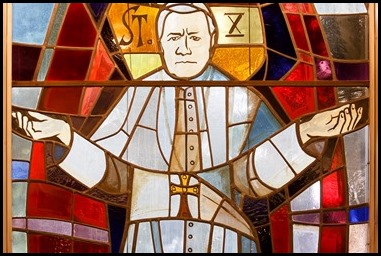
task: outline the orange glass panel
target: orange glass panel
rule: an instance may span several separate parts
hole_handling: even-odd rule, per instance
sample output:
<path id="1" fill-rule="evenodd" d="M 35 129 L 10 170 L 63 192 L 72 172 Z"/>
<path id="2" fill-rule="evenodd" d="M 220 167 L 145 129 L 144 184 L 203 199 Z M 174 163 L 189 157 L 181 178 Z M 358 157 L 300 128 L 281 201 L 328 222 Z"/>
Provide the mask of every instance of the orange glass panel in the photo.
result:
<path id="1" fill-rule="evenodd" d="M 110 24 L 115 33 L 117 41 L 123 53 L 140 52 L 148 52 L 152 53 L 159 52 L 156 33 L 155 25 L 158 9 L 153 7 L 129 3 L 113 3 L 110 8 L 107 17 L 109 18 Z"/>
<path id="2" fill-rule="evenodd" d="M 220 48 L 216 49 L 215 53 L 212 60 L 217 66 L 226 71 L 233 76 L 239 80 L 245 80 L 255 73 L 261 67 L 264 62 L 265 56 L 265 51 L 263 47 L 243 47 L 229 48 Z"/>

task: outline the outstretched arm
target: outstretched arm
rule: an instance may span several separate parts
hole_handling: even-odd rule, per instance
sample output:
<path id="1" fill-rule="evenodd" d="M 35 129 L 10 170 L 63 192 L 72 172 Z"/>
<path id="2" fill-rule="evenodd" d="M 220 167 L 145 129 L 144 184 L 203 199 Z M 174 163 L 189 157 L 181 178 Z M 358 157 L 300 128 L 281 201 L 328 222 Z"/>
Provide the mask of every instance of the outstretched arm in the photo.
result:
<path id="1" fill-rule="evenodd" d="M 301 121 L 299 128 L 300 133 L 300 137 L 303 143 L 305 143 L 314 138 L 323 137 L 330 137 L 335 136 L 349 132 L 355 129 L 355 128 L 360 121 L 363 114 L 363 107 L 359 106 L 357 107 L 355 103 L 350 103 L 337 108 L 319 113 L 313 116 L 310 120 L 306 121 Z"/>
<path id="2" fill-rule="evenodd" d="M 71 138 L 71 129 L 69 124 L 63 120 L 50 117 L 50 116 L 34 111 L 26 111 L 16 110 L 11 112 L 14 119 L 13 126 L 14 131 L 18 132 L 31 139 L 38 140 L 51 140 L 56 138 L 60 141 L 67 146 L 70 144 Z"/>

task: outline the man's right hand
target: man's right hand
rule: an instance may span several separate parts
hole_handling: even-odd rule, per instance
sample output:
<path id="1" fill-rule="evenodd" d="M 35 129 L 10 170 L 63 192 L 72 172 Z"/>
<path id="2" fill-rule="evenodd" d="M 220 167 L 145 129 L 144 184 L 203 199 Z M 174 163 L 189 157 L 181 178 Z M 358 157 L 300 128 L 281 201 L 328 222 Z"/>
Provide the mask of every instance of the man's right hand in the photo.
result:
<path id="1" fill-rule="evenodd" d="M 36 140 L 43 140 L 51 138 L 58 138 L 61 142 L 67 146 L 70 144 L 71 138 L 71 129 L 69 124 L 63 120 L 53 118 L 38 112 L 34 111 L 22 111 L 14 110 L 12 112 L 12 116 L 15 120 L 12 123 L 18 127 L 13 127 L 13 129 L 18 128 L 22 130 L 24 135 L 29 138 Z"/>

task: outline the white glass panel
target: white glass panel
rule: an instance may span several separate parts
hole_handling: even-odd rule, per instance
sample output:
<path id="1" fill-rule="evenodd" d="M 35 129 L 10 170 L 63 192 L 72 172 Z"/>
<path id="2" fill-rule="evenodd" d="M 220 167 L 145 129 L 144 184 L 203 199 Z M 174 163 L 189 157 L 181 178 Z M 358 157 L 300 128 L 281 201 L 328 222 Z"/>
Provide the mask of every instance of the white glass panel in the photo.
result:
<path id="1" fill-rule="evenodd" d="M 316 9 L 318 14 L 344 14 L 363 13 L 367 13 L 366 7 L 365 7 L 364 3 L 314 3 Z"/>
<path id="2" fill-rule="evenodd" d="M 210 88 L 208 96 L 206 94 L 207 100 L 207 111 L 207 120 L 209 128 L 209 134 L 212 146 L 212 150 L 213 164 L 216 165 L 226 162 L 226 116 L 225 101 L 226 97 L 225 88 L 218 87 Z"/>
<path id="3" fill-rule="evenodd" d="M 135 228 L 135 224 L 131 224 L 128 228 L 128 235 L 127 240 L 125 244 L 123 252 L 126 253 L 132 253 L 133 241 Z"/>
<path id="4" fill-rule="evenodd" d="M 129 106 L 130 110 L 129 109 L 128 117 L 125 129 L 128 133 L 131 133 L 132 129 L 134 128 L 137 121 L 137 119 L 141 113 L 142 110 L 147 101 L 150 100 L 149 95 L 150 91 L 154 89 L 153 88 L 145 87 L 137 87 L 132 101 L 128 101 L 132 104 Z"/>
<path id="5" fill-rule="evenodd" d="M 223 251 L 224 230 L 223 228 L 218 226 L 214 226 L 213 231 L 212 241 L 211 252 L 214 253 L 219 253 Z"/>
<path id="6" fill-rule="evenodd" d="M 25 217 L 26 215 L 26 203 L 27 183 L 25 182 L 13 182 L 12 185 L 12 216 L 15 217 Z"/>
<path id="7" fill-rule="evenodd" d="M 291 201 L 291 210 L 294 211 L 308 210 L 315 209 L 319 209 L 320 207 L 320 192 L 321 188 L 320 185 L 320 181 L 317 181 L 296 197 Z"/>
<path id="8" fill-rule="evenodd" d="M 119 132 L 112 136 L 104 139 L 99 140 L 97 143 L 98 145 L 114 154 L 115 156 L 119 156 L 124 147 L 125 146 L 128 139 L 128 137 L 123 131 L 119 131 Z"/>
<path id="9" fill-rule="evenodd" d="M 355 225 L 349 225 L 349 232 L 348 253 L 368 253 L 369 251 L 369 247 L 368 238 L 369 240 L 368 234 L 369 232 L 368 228 L 368 224 L 357 224 Z"/>
<path id="10" fill-rule="evenodd" d="M 115 133 L 122 127 L 123 122 L 124 122 L 127 115 L 128 107 L 128 96 L 132 94 L 133 88 L 129 88 L 128 90 L 123 96 L 119 102 L 113 109 L 111 113 L 109 113 L 107 117 L 102 124 L 98 129 L 93 135 L 91 139 L 95 141 Z"/>
<path id="11" fill-rule="evenodd" d="M 158 116 L 158 134 L 159 144 L 165 158 L 169 160 L 172 148 L 174 132 L 175 114 L 175 92 L 174 88 L 163 88 L 161 95 L 160 104 Z"/>
<path id="12" fill-rule="evenodd" d="M 74 224 L 74 228 L 73 235 L 75 237 L 101 242 L 108 242 L 109 235 L 107 231 L 96 228 L 91 227 L 77 224 Z"/>
<path id="13" fill-rule="evenodd" d="M 369 200 L 369 182 L 368 184 L 369 176 L 369 156 L 368 151 L 369 147 L 368 140 L 368 125 L 362 129 L 344 136 L 345 154 L 346 161 L 347 167 L 347 172 L 349 195 L 349 205 L 355 205 L 368 202 Z"/>
<path id="14" fill-rule="evenodd" d="M 226 229 L 225 236 L 224 253 L 237 253 L 238 251 L 237 237 L 237 233 L 232 231 L 228 229 Z"/>
<path id="15" fill-rule="evenodd" d="M 279 153 L 270 142 L 266 141 L 266 142 L 259 146 L 254 153 L 254 158 L 255 168 L 261 181 L 272 187 L 277 188 L 281 187 L 294 177 L 293 173 L 287 164 Z"/>
<path id="16" fill-rule="evenodd" d="M 296 135 L 295 124 L 294 124 L 289 127 L 280 133 L 275 136 L 271 139 L 275 145 L 280 151 L 287 161 L 298 174 L 306 167 L 315 160 L 315 159 L 308 155 L 303 151 L 299 145 L 298 140 Z"/>
<path id="17" fill-rule="evenodd" d="M 146 168 L 160 170 L 167 170 L 168 166 L 161 154 L 158 143 L 157 139 L 157 135 L 155 131 L 146 129 L 144 128 L 138 127 L 135 132 L 131 136 L 131 141 L 125 153 L 124 154 L 123 159 L 140 166 Z"/>
<path id="18" fill-rule="evenodd" d="M 294 237 L 293 243 L 294 253 L 317 253 L 318 251 L 319 230 L 319 226 L 314 226 L 300 225 L 297 224 L 293 225 L 293 239 Z"/>
<path id="19" fill-rule="evenodd" d="M 169 185 L 168 178 L 166 175 L 135 169 L 134 175 L 132 192 L 131 201 L 131 220 L 135 220 L 153 217 L 165 217 L 169 215 L 168 209 L 169 205 Z"/>
<path id="20" fill-rule="evenodd" d="M 73 133 L 73 145 L 70 152 L 63 162 L 60 163 L 60 167 L 62 168 L 75 178 L 87 186 L 91 187 L 100 181 L 104 174 L 106 167 L 106 161 L 104 152 L 97 147 L 90 143 L 78 134 Z"/>
<path id="21" fill-rule="evenodd" d="M 27 253 L 27 237 L 26 233 L 22 232 L 12 231 L 12 253 Z"/>
<path id="22" fill-rule="evenodd" d="M 207 252 L 208 247 L 209 243 L 209 239 L 210 229 L 211 225 L 206 223 L 197 222 L 193 222 L 192 221 L 193 225 L 188 225 L 186 226 L 187 230 L 186 238 L 186 252 L 199 253 L 203 253 Z"/>
<path id="23" fill-rule="evenodd" d="M 138 253 L 153 253 L 154 251 L 152 236 L 151 231 L 150 223 L 148 222 L 144 222 L 139 224 L 138 228 L 138 232 L 135 252 Z"/>
<path id="24" fill-rule="evenodd" d="M 150 100 L 147 105 L 142 117 L 141 118 L 139 124 L 143 126 L 147 126 L 148 127 L 156 130 L 156 124 L 157 118 L 156 120 L 158 104 L 159 88 L 156 88 L 151 96 Z"/>
<path id="25" fill-rule="evenodd" d="M 161 221 L 160 224 L 161 232 L 162 236 L 163 250 L 164 253 L 182 253 L 183 251 L 184 228 L 184 221 L 174 220 L 171 220 L 167 221 Z"/>
<path id="26" fill-rule="evenodd" d="M 12 105 L 15 106 L 23 107 L 32 109 L 36 109 L 41 90 L 41 88 L 40 87 L 30 88 L 24 87 L 26 88 L 17 87 L 13 87 L 12 90 Z"/>
<path id="27" fill-rule="evenodd" d="M 32 142 L 29 140 L 27 140 L 17 135 L 13 134 L 12 135 L 12 159 L 30 161 L 31 152 Z"/>

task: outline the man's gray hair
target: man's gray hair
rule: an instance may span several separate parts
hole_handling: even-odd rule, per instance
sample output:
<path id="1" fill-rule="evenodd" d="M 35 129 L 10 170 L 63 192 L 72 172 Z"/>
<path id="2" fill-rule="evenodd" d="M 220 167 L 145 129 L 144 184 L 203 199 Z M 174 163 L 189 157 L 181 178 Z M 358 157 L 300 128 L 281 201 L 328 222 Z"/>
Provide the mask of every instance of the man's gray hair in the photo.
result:
<path id="1" fill-rule="evenodd" d="M 158 17 L 157 22 L 157 31 L 159 40 L 161 40 L 164 28 L 164 24 L 168 15 L 172 13 L 177 13 L 184 14 L 196 12 L 201 11 L 204 13 L 207 19 L 209 32 L 212 37 L 215 33 L 215 27 L 213 15 L 208 7 L 203 3 L 167 3 L 163 8 Z"/>

